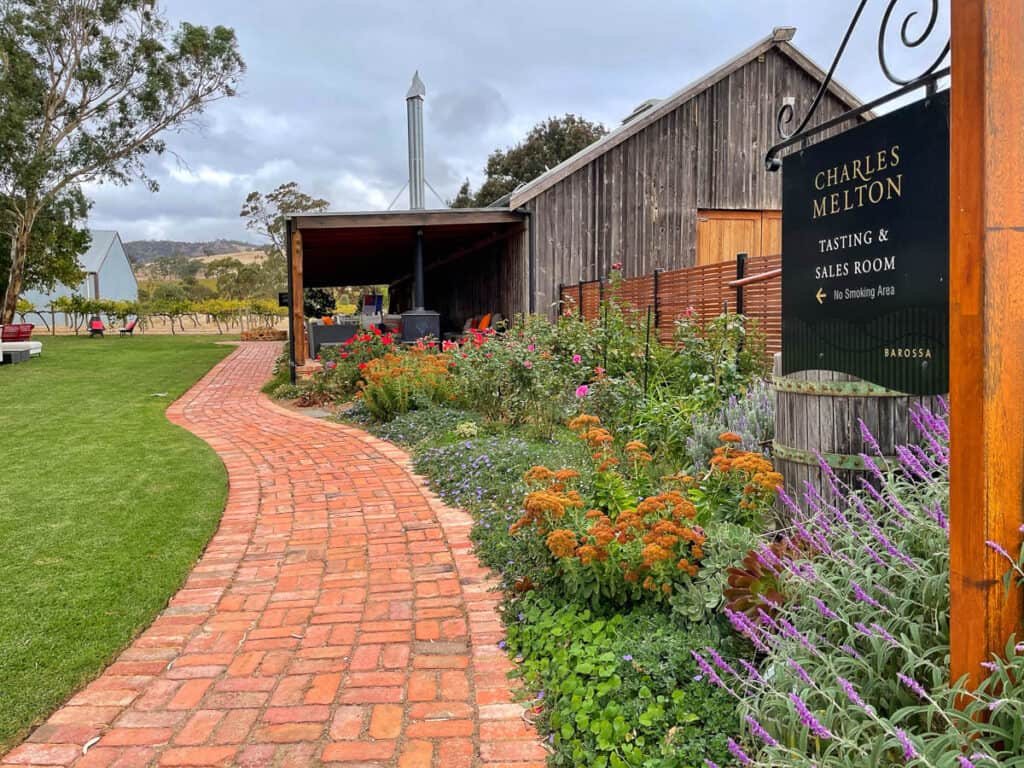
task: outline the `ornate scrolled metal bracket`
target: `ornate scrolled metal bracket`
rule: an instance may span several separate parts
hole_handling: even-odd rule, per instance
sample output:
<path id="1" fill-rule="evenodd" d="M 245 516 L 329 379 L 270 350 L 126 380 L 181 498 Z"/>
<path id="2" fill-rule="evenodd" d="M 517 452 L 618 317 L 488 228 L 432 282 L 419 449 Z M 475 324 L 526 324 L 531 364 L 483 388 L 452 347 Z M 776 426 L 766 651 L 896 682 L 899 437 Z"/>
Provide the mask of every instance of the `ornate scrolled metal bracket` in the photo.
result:
<path id="1" fill-rule="evenodd" d="M 808 110 L 791 130 L 790 126 L 796 121 L 796 110 L 793 98 L 787 98 L 777 114 L 777 131 L 781 140 L 768 150 L 765 160 L 768 171 L 778 171 L 781 167 L 780 152 L 789 146 L 806 141 L 810 137 L 857 117 L 919 88 L 933 91 L 938 80 L 949 74 L 949 67 L 942 67 L 950 52 L 950 41 L 948 37 L 938 56 L 921 72 L 910 79 L 896 75 L 887 58 L 885 44 L 894 13 L 901 0 L 888 0 L 879 28 L 877 45 L 879 65 L 886 78 L 898 88 L 892 92 L 812 127 L 808 127 L 830 86 L 836 69 L 869 0 L 859 0 L 856 10 L 830 66 Z M 911 49 L 919 47 L 931 37 L 939 18 L 940 0 L 930 0 L 930 11 L 924 28 L 919 34 L 911 35 L 910 24 L 920 11 L 910 10 L 900 25 L 899 39 L 904 47 Z"/>

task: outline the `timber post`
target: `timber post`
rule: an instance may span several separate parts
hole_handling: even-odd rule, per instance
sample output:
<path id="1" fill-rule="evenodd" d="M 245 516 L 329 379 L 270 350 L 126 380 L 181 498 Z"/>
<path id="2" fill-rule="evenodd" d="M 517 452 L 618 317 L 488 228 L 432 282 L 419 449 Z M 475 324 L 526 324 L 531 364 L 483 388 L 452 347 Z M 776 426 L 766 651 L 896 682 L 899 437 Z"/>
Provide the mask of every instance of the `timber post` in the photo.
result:
<path id="1" fill-rule="evenodd" d="M 736 281 L 742 280 L 745 276 L 745 269 L 748 253 L 741 252 L 736 254 Z M 736 286 L 736 314 L 743 315 L 744 311 L 744 289 L 742 284 Z"/>
<path id="2" fill-rule="evenodd" d="M 1007 593 L 1001 580 L 1011 564 L 985 542 L 991 542 L 1015 556 L 1020 543 L 1024 509 L 1024 298 L 1020 286 L 1021 255 L 1024 250 L 1024 94 L 1020 84 L 1019 60 L 1024 48 L 1024 17 L 1018 0 L 953 0 L 951 7 L 952 51 L 950 198 L 950 384 L 951 419 L 950 504 L 951 680 L 967 675 L 971 687 L 986 675 L 979 664 L 1002 652 L 1011 633 L 1021 639 L 1022 601 L 1020 588 Z"/>
<path id="3" fill-rule="evenodd" d="M 292 320 L 294 365 L 299 368 L 306 363 L 306 339 L 304 309 L 303 256 L 302 233 L 297 227 L 291 234 L 291 281 L 290 312 Z"/>

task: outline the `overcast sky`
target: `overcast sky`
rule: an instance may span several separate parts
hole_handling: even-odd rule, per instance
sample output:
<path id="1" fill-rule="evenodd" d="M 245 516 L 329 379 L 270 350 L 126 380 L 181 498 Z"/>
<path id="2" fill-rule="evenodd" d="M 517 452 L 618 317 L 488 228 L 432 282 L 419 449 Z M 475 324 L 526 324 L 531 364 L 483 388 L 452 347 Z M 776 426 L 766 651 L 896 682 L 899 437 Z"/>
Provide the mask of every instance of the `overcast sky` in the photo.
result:
<path id="1" fill-rule="evenodd" d="M 160 192 L 151 194 L 142 186 L 90 185 L 85 192 L 95 201 L 89 226 L 119 230 L 124 239 L 208 240 L 220 237 L 259 241 L 246 231 L 237 213 L 247 193 L 294 180 L 307 192 L 330 200 L 333 210 L 381 210 L 398 194 L 407 176 L 404 96 L 416 68 L 426 85 L 425 132 L 427 179 L 443 198 L 450 199 L 467 176 L 476 186 L 489 151 L 517 142 L 537 121 L 570 111 L 613 127 L 643 99 L 667 96 L 769 34 L 774 26 L 797 26 L 794 43 L 826 69 L 856 7 L 856 0 L 639 0 L 627 4 L 605 0 L 523 0 L 504 4 L 489 0 L 172 0 L 164 3 L 173 19 L 234 27 L 248 68 L 239 96 L 210 106 L 199 127 L 168 137 L 169 154 L 149 160 L 148 170 L 160 183 Z M 878 68 L 875 51 L 879 21 L 886 2 L 871 1 L 836 76 L 865 101 L 886 92 L 887 85 Z M 929 0 L 902 0 L 900 9 L 928 11 Z M 428 190 L 428 207 L 442 206 Z M 942 38 L 948 37 L 948 19 L 942 18 Z M 394 207 L 408 207 L 406 193 Z"/>

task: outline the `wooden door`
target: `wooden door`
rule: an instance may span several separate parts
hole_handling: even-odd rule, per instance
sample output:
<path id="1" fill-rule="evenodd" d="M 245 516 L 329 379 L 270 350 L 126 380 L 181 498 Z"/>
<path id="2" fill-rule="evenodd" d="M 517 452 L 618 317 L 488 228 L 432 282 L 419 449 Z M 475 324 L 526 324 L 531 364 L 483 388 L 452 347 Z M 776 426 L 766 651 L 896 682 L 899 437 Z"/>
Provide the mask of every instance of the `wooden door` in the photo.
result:
<path id="1" fill-rule="evenodd" d="M 781 213 L 777 211 L 700 211 L 698 215 L 697 236 L 697 266 L 734 260 L 737 254 L 743 252 L 752 257 L 778 253 L 781 248 Z"/>

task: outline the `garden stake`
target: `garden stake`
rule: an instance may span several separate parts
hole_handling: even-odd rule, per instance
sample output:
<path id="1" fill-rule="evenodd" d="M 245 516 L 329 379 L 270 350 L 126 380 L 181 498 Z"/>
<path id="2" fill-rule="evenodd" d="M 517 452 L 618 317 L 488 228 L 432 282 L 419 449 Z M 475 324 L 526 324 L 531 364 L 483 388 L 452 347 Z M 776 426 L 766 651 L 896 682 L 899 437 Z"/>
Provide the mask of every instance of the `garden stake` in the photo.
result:
<path id="1" fill-rule="evenodd" d="M 644 395 L 645 404 L 648 392 L 648 384 L 649 364 L 650 350 L 651 312 L 651 308 L 649 305 L 647 308 L 646 328 L 645 341 L 645 350 L 643 387 Z"/>

